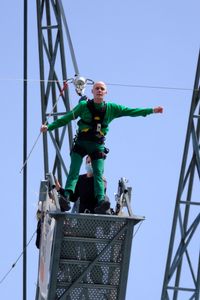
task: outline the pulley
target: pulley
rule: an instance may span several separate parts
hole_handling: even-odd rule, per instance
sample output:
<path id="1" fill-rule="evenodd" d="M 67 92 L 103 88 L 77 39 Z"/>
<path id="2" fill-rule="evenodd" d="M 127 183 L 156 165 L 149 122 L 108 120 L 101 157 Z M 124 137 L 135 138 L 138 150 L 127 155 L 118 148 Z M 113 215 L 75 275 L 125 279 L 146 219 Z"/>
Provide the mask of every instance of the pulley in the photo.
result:
<path id="1" fill-rule="evenodd" d="M 73 83 L 75 87 L 75 89 L 77 93 L 79 96 L 83 96 L 84 94 L 85 89 L 87 84 L 94 84 L 94 81 L 90 79 L 87 79 L 79 75 L 75 75 L 75 78 L 73 79 Z"/>

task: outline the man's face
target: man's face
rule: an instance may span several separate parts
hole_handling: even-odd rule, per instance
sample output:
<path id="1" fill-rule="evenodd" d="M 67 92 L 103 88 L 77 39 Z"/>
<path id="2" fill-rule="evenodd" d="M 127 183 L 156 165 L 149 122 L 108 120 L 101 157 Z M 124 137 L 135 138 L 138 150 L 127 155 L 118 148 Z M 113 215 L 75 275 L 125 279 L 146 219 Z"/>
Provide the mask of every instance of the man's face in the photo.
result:
<path id="1" fill-rule="evenodd" d="M 86 163 L 85 167 L 86 167 L 87 176 L 91 177 L 92 175 L 93 177 L 93 170 L 91 162 L 91 159 L 88 155 L 86 158 Z"/>
<path id="2" fill-rule="evenodd" d="M 93 87 L 92 92 L 94 96 L 94 101 L 99 103 L 103 101 L 104 100 L 104 96 L 107 94 L 107 90 L 106 85 L 102 82 L 96 82 Z"/>

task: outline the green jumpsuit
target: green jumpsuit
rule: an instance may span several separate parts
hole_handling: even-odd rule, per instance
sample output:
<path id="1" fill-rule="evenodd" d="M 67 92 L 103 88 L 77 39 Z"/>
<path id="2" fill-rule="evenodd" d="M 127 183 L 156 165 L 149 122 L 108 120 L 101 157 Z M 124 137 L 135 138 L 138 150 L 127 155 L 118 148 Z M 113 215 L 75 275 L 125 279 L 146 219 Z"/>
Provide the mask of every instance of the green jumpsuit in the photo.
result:
<path id="1" fill-rule="evenodd" d="M 62 117 L 56 120 L 52 123 L 48 125 L 48 130 L 50 131 L 68 124 L 71 121 L 80 117 L 80 119 L 78 122 L 78 133 L 83 132 L 93 128 L 89 125 L 92 120 L 92 115 L 90 111 L 87 106 L 87 101 L 82 101 L 69 112 Z M 107 102 L 106 105 L 106 110 L 102 125 L 101 132 L 102 135 L 105 136 L 109 129 L 108 124 L 113 120 L 120 117 L 127 116 L 134 117 L 141 116 L 145 116 L 153 113 L 153 108 L 129 108 L 124 106 L 109 102 Z M 69 173 L 65 187 L 66 193 L 67 194 L 73 193 L 75 189 L 78 178 L 83 158 L 83 156 L 76 152 L 72 150 L 71 155 L 71 163 Z M 103 157 L 98 159 L 92 160 L 92 164 L 94 177 L 94 192 L 99 204 L 104 200 L 104 185 L 102 177 L 104 172 L 104 161 Z M 97 151 L 104 152 L 104 145 L 97 142 L 86 139 L 86 140 L 78 138 L 75 143 L 83 149 L 89 155 Z M 94 103 L 96 110 L 101 109 L 105 104 L 103 103 L 98 104 Z"/>

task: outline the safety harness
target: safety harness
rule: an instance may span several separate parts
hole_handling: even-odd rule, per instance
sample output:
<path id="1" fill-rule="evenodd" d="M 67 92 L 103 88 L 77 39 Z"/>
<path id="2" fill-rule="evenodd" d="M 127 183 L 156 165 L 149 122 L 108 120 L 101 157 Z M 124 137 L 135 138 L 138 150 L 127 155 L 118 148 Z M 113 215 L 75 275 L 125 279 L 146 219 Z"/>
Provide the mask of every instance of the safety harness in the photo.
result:
<path id="1" fill-rule="evenodd" d="M 80 140 L 85 140 L 92 141 L 97 143 L 102 144 L 105 142 L 105 138 L 103 132 L 102 133 L 102 128 L 106 128 L 108 126 L 103 123 L 106 112 L 107 106 L 105 102 L 104 101 L 104 105 L 99 109 L 96 109 L 95 105 L 93 100 L 87 100 L 87 107 L 89 110 L 92 116 L 92 121 L 88 122 L 82 119 L 79 120 L 80 124 L 83 123 L 89 126 L 90 128 L 83 129 L 83 130 L 78 132 L 77 139 Z"/>
<path id="2" fill-rule="evenodd" d="M 87 155 L 89 155 L 91 159 L 91 160 L 106 159 L 107 154 L 109 153 L 109 149 L 105 147 L 103 151 L 98 151 L 98 150 L 91 153 L 87 153 L 84 148 L 79 145 L 80 144 L 75 143 L 73 147 L 72 151 L 77 153 L 82 157 L 83 157 Z"/>
<path id="3" fill-rule="evenodd" d="M 80 121 L 85 124 L 86 124 L 93 128 L 91 129 L 93 133 L 97 133 L 101 132 L 101 129 L 107 127 L 107 125 L 103 124 L 104 119 L 106 112 L 107 106 L 105 102 L 103 102 L 103 106 L 99 109 L 98 109 L 95 107 L 94 100 L 88 100 L 87 103 L 87 107 L 89 110 L 92 116 L 92 120 L 91 122 L 87 122 L 82 119 Z"/>
<path id="4" fill-rule="evenodd" d="M 103 123 L 104 122 L 104 118 L 106 113 L 107 106 L 105 102 L 104 101 L 104 105 L 99 109 L 96 109 L 94 102 L 94 100 L 89 100 L 88 98 L 87 103 L 87 107 L 89 110 L 92 116 L 92 118 L 91 122 L 87 122 L 82 119 L 78 121 L 81 122 L 85 124 L 91 126 L 85 130 L 80 131 L 75 138 L 74 142 L 75 142 L 73 149 L 73 151 L 78 153 L 83 157 L 88 154 L 80 145 L 76 143 L 77 141 L 86 140 L 95 142 L 100 144 L 104 144 L 105 140 L 104 133 L 103 135 L 102 129 L 107 127 L 108 126 Z M 90 155 L 91 159 L 94 160 L 103 158 L 104 159 L 106 158 L 106 154 L 110 151 L 106 148 L 105 148 L 104 152 L 96 151 L 91 154 Z"/>

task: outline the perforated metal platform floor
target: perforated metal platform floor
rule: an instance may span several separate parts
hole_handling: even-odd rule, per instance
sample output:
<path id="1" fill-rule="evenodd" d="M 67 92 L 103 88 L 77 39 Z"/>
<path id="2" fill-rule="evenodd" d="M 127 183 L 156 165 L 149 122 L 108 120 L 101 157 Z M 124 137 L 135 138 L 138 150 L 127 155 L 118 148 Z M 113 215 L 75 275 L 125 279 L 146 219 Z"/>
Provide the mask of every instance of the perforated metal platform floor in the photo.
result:
<path id="1" fill-rule="evenodd" d="M 46 232 L 46 238 L 50 231 L 50 235 L 45 242 L 45 234 L 43 234 L 43 240 L 41 245 L 40 262 L 39 272 L 40 278 L 36 299 L 41 300 L 45 299 L 52 300 L 117 300 L 125 300 L 126 289 L 134 224 L 135 225 L 143 219 L 137 216 L 131 217 L 124 217 L 83 214 L 73 214 L 51 213 L 46 220 L 45 228 Z M 49 255 L 49 267 L 45 271 L 45 260 L 48 260 Z M 40 284 L 42 280 L 46 281 L 45 285 Z M 51 243 L 46 242 L 50 237 Z M 48 273 L 45 279 L 44 272 Z M 45 249 L 45 244 L 49 248 Z"/>

